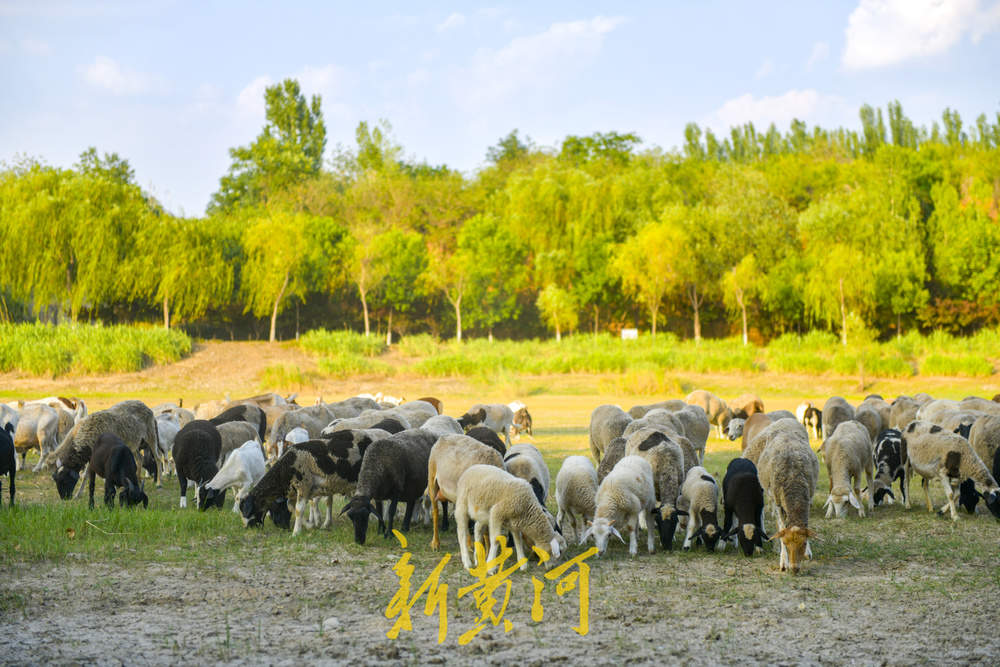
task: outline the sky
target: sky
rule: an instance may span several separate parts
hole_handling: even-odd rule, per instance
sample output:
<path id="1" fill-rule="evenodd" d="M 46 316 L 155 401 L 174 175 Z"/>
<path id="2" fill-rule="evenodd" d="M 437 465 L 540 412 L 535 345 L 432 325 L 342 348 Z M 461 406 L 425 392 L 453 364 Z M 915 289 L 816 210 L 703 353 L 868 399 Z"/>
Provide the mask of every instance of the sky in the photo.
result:
<path id="1" fill-rule="evenodd" d="M 557 147 L 566 136 L 613 131 L 638 133 L 645 147 L 681 147 L 685 125 L 692 121 L 721 133 L 750 120 L 761 130 L 773 121 L 784 132 L 793 118 L 828 127 L 859 128 L 858 109 L 866 103 L 881 107 L 896 99 L 915 124 L 930 126 L 947 106 L 959 112 L 967 126 L 982 112 L 994 121 L 1000 109 L 1000 0 L 830 0 L 826 2 L 671 1 L 620 3 L 564 2 L 500 3 L 221 2 L 0 0 L 0 161 L 10 163 L 25 156 L 70 168 L 88 146 L 129 159 L 139 183 L 176 215 L 200 216 L 230 164 L 229 148 L 251 143 L 265 123 L 263 88 L 290 76 L 298 79 L 305 95 L 320 95 L 327 132 L 327 158 L 339 145 L 352 146 L 358 121 L 388 120 L 408 159 L 456 168 L 470 175 L 483 165 L 487 149 L 515 128 L 539 146 Z"/>

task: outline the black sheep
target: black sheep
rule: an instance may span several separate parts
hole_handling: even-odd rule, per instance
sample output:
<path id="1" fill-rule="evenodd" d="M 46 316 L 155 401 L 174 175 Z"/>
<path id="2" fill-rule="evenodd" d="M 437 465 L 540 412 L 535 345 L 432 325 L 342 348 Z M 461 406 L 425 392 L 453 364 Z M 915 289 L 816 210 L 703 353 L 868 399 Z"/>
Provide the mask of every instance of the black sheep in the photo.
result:
<path id="1" fill-rule="evenodd" d="M 212 419 L 208 420 L 213 425 L 217 426 L 224 423 L 236 421 L 243 421 L 251 424 L 257 428 L 262 443 L 265 442 L 266 422 L 266 415 L 262 409 L 254 405 L 240 404 L 227 409 Z"/>
<path id="2" fill-rule="evenodd" d="M 725 511 L 723 526 L 725 539 L 730 539 L 733 535 L 737 536 L 739 545 L 746 556 L 752 556 L 757 548 L 763 548 L 763 541 L 768 539 L 763 529 L 764 494 L 758 476 L 757 468 L 753 462 L 744 458 L 735 458 L 729 462 L 723 482 L 724 507 Z"/>
<path id="3" fill-rule="evenodd" d="M 12 424 L 8 423 L 0 431 L 0 494 L 2 494 L 2 475 L 7 474 L 9 477 L 9 505 L 13 508 L 15 495 L 16 457 L 13 439 L 14 429 Z M 2 505 L 2 495 L 0 495 L 0 505 Z"/>
<path id="4" fill-rule="evenodd" d="M 117 489 L 121 486 L 120 505 L 132 506 L 142 503 L 144 507 L 148 507 L 148 498 L 138 480 L 135 458 L 131 451 L 119 437 L 111 433 L 105 433 L 100 436 L 95 444 L 88 467 L 89 487 L 89 507 L 94 508 L 94 492 L 96 479 L 98 475 L 105 479 L 104 501 L 109 508 L 113 507 Z"/>
<path id="5" fill-rule="evenodd" d="M 172 452 L 177 475 L 180 485 L 180 507 L 186 507 L 186 493 L 188 480 L 194 481 L 197 489 L 195 498 L 196 504 L 200 507 L 204 504 L 207 491 L 203 486 L 212 479 L 218 471 L 217 463 L 222 447 L 222 440 L 218 430 L 209 420 L 194 420 L 186 425 L 177 433 Z M 225 496 L 224 492 L 214 498 L 210 503 L 223 508 Z"/>
<path id="6" fill-rule="evenodd" d="M 482 426 L 476 426 L 469 429 L 465 434 L 493 448 L 499 452 L 501 456 L 506 456 L 506 448 L 503 441 L 496 432 L 489 428 Z"/>

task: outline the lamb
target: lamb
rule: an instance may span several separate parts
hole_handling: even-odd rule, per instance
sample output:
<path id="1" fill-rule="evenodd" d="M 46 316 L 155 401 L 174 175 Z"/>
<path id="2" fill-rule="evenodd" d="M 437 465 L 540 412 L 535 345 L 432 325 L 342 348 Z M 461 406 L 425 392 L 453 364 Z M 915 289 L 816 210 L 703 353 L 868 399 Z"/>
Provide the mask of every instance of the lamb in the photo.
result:
<path id="1" fill-rule="evenodd" d="M 9 422 L 0 426 L 0 478 L 5 474 L 8 475 L 9 495 L 9 507 L 14 507 L 16 470 L 16 452 L 13 439 L 14 429 L 14 425 Z M 0 505 L 2 507 L 2 479 L 0 479 Z"/>
<path id="2" fill-rule="evenodd" d="M 811 551 L 808 540 L 817 536 L 808 526 L 810 504 L 817 485 L 819 473 L 819 460 L 809 445 L 807 436 L 787 430 L 776 434 L 761 454 L 758 465 L 760 482 L 772 507 L 778 530 L 771 538 L 781 540 L 780 570 L 798 573 L 802 557 L 811 558 Z M 792 420 L 779 420 L 773 427 Z"/>
<path id="3" fill-rule="evenodd" d="M 465 434 L 476 440 L 493 448 L 502 456 L 506 455 L 506 448 L 503 442 L 499 437 L 495 431 L 485 427 L 477 426 L 468 430 Z"/>
<path id="4" fill-rule="evenodd" d="M 146 450 L 152 453 L 159 449 L 157 427 L 152 412 L 142 401 L 128 400 L 116 404 L 107 409 L 90 414 L 73 427 L 56 450 L 49 455 L 47 462 L 54 464 L 57 469 L 53 476 L 61 497 L 66 499 L 70 497 L 83 468 L 89 463 L 94 445 L 102 433 L 113 433 L 123 440 L 133 453 L 137 462 L 141 460 L 141 451 Z M 157 485 L 162 486 L 161 461 L 155 459 Z"/>
<path id="5" fill-rule="evenodd" d="M 266 464 L 259 442 L 255 439 L 249 439 L 240 447 L 233 451 L 216 474 L 206 485 L 205 502 L 201 504 L 200 509 L 205 510 L 209 506 L 215 503 L 217 497 L 228 489 L 238 487 L 233 506 L 233 511 L 238 513 L 240 503 L 247 494 L 253 485 L 257 483 L 266 471 Z"/>
<path id="6" fill-rule="evenodd" d="M 760 467 L 759 458 L 769 442 L 780 435 L 785 435 L 802 439 L 808 446 L 809 438 L 805 428 L 794 419 L 786 418 L 771 423 L 761 430 L 748 442 L 746 447 L 742 452 L 742 457 L 750 460 Z"/>
<path id="7" fill-rule="evenodd" d="M 463 434 L 446 434 L 437 439 L 430 451 L 427 467 L 427 485 L 428 495 L 431 501 L 431 514 L 433 526 L 433 535 L 430 547 L 436 551 L 440 547 L 438 501 L 444 503 L 444 516 L 443 527 L 447 530 L 447 502 L 456 500 L 459 479 L 468 468 L 478 464 L 491 465 L 502 469 L 504 465 L 503 457 L 493 448 Z"/>
<path id="8" fill-rule="evenodd" d="M 250 423 L 239 421 L 222 423 L 216 427 L 221 437 L 221 449 L 216 463 L 217 467 L 221 468 L 230 453 L 242 446 L 248 440 L 256 441 L 263 454 L 263 448 L 261 447 L 257 429 Z"/>
<path id="9" fill-rule="evenodd" d="M 688 472 L 681 487 L 681 491 L 678 503 L 689 515 L 687 531 L 683 545 L 684 550 L 689 550 L 693 539 L 700 539 L 708 551 L 713 551 L 719 546 L 724 546 L 724 542 L 719 543 L 723 533 L 718 523 L 719 487 L 715 479 L 702 466 L 693 466 Z"/>
<path id="10" fill-rule="evenodd" d="M 647 532 L 647 548 L 650 554 L 655 551 L 654 540 L 650 518 L 656 503 L 656 495 L 653 480 L 654 471 L 649 462 L 641 456 L 630 455 L 623 457 L 598 487 L 594 521 L 584 534 L 583 539 L 593 536 L 599 556 L 606 551 L 610 535 L 614 534 L 625 544 L 624 538 L 614 525 L 624 526 L 629 536 L 629 554 L 634 557 L 637 552 L 637 530 L 644 528 Z"/>
<path id="11" fill-rule="evenodd" d="M 446 415 L 437 415 L 426 420 L 420 428 L 441 437 L 447 435 L 460 435 L 465 433 L 456 419 Z"/>
<path id="12" fill-rule="evenodd" d="M 634 406 L 628 410 L 628 415 L 635 419 L 641 418 L 650 411 L 656 409 L 664 409 L 671 412 L 674 412 L 682 409 L 688 405 L 686 402 L 680 399 L 669 400 L 647 405 L 642 405 Z"/>
<path id="13" fill-rule="evenodd" d="M 838 396 L 833 396 L 826 401 L 822 410 L 822 431 L 824 439 L 829 438 L 840 423 L 854 419 L 855 411 L 853 407 L 844 399 Z"/>
<path id="14" fill-rule="evenodd" d="M 853 420 L 840 423 L 834 432 L 824 443 L 824 456 L 827 466 L 830 485 L 830 492 L 825 505 L 827 519 L 835 514 L 841 518 L 847 516 L 847 503 L 854 506 L 861 517 L 865 517 L 865 510 L 858 499 L 861 495 L 860 484 L 862 473 L 866 476 L 868 488 L 874 488 L 873 471 L 873 456 L 871 440 L 865 426 L 859 422 Z M 868 495 L 868 512 L 873 511 L 873 494 Z M 877 419 L 878 414 L 872 411 Z"/>
<path id="15" fill-rule="evenodd" d="M 467 468 L 458 481 L 454 513 L 463 565 L 466 569 L 473 569 L 474 563 L 469 551 L 468 529 L 470 520 L 475 522 L 474 540 L 479 543 L 484 525 L 488 526 L 490 549 L 485 562 L 493 561 L 497 555 L 500 537 L 505 530 L 512 533 L 517 559 L 523 562 L 520 569 L 527 570 L 524 542 L 550 554 L 549 565 L 559 559 L 566 546 L 562 536 L 557 533 L 528 483 L 499 468 L 489 465 L 477 464 Z"/>
<path id="16" fill-rule="evenodd" d="M 763 402 L 757 395 L 750 393 L 746 393 L 741 395 L 733 401 L 728 404 L 733 412 L 734 417 L 746 419 L 753 414 L 760 412 L 764 412 L 764 406 Z"/>
<path id="17" fill-rule="evenodd" d="M 493 430 L 504 437 L 505 444 L 510 447 L 511 428 L 513 423 L 513 412 L 508 405 L 500 404 L 475 404 L 458 420 L 464 430 L 477 425 L 482 425 Z"/>
<path id="18" fill-rule="evenodd" d="M 705 390 L 697 390 L 692 392 L 684 399 L 688 404 L 700 406 L 705 412 L 709 419 L 710 424 L 715 424 L 718 429 L 718 437 L 722 438 L 724 430 L 734 415 L 732 410 L 728 407 L 724 400 Z"/>
<path id="19" fill-rule="evenodd" d="M 520 444 L 509 447 L 503 458 L 504 468 L 514 476 L 522 478 L 530 484 L 540 504 L 544 507 L 549 490 L 550 478 L 550 473 L 542 455 L 538 449 L 529 444 Z"/>
<path id="20" fill-rule="evenodd" d="M 723 492 L 725 513 L 723 527 L 726 531 L 724 540 L 736 535 L 740 547 L 746 556 L 752 556 L 758 548 L 763 550 L 763 541 L 769 539 L 764 532 L 763 522 L 764 497 L 756 466 L 752 461 L 740 457 L 730 460 L 723 482 Z"/>
<path id="21" fill-rule="evenodd" d="M 117 489 L 121 487 L 120 505 L 132 506 L 142 503 L 144 508 L 148 508 L 149 500 L 138 481 L 136 461 L 131 451 L 121 439 L 112 433 L 104 433 L 97 440 L 94 446 L 88 468 L 89 484 L 89 508 L 94 508 L 94 495 L 96 476 L 100 475 L 105 481 L 104 501 L 107 507 L 113 508 Z"/>
<path id="22" fill-rule="evenodd" d="M 887 425 L 884 425 L 880 414 L 871 404 L 862 403 L 855 411 L 855 416 L 854 420 L 863 425 L 866 429 L 869 435 L 870 440 L 873 442 Z"/>
<path id="23" fill-rule="evenodd" d="M 222 437 L 217 427 L 208 420 L 194 420 L 180 430 L 176 436 L 172 454 L 180 487 L 180 495 L 179 506 L 184 509 L 187 505 L 186 492 L 189 479 L 195 483 L 194 499 L 198 508 L 208 506 L 207 490 L 202 487 L 214 478 L 218 471 L 218 463 L 222 447 Z M 212 503 L 221 508 L 225 498 L 225 492 L 213 497 Z"/>
<path id="24" fill-rule="evenodd" d="M 918 403 L 909 396 L 898 396 L 891 404 L 890 411 L 889 428 L 900 430 L 916 419 L 916 414 L 920 407 Z"/>
<path id="25" fill-rule="evenodd" d="M 908 488 L 905 482 L 905 469 L 902 454 L 902 433 L 896 429 L 887 429 L 878 435 L 873 454 L 873 460 L 875 468 L 873 485 L 869 488 L 873 490 L 872 499 L 873 505 L 877 506 L 884 500 L 890 505 L 894 499 L 892 485 L 895 480 L 899 480 L 901 493 L 904 503 L 908 503 Z"/>
<path id="26" fill-rule="evenodd" d="M 676 528 L 681 516 L 687 516 L 687 511 L 677 508 L 677 499 L 686 474 L 685 462 L 686 458 L 679 444 L 663 432 L 651 429 L 643 429 L 629 436 L 625 447 L 626 456 L 638 456 L 650 463 L 653 473 L 655 500 L 659 503 L 654 514 L 654 518 L 664 550 L 671 550 Z"/>
<path id="27" fill-rule="evenodd" d="M 390 534 L 397 504 L 404 501 L 407 505 L 402 526 L 402 531 L 408 531 L 413 512 L 427 486 L 429 454 L 437 439 L 434 435 L 418 429 L 409 429 L 368 445 L 359 473 L 355 494 L 341 512 L 347 514 L 354 524 L 356 544 L 364 544 L 368 526 L 368 516 L 373 513 L 378 518 L 380 530 L 387 538 Z M 390 501 L 387 525 L 383 523 L 382 515 L 375 510 L 373 502 Z"/>
<path id="28" fill-rule="evenodd" d="M 579 544 L 583 544 L 584 525 L 593 520 L 596 507 L 596 494 L 598 486 L 597 472 L 589 459 L 583 456 L 570 456 L 565 458 L 556 477 L 556 500 L 558 508 L 557 523 L 563 525 L 564 518 L 570 520 Z"/>
<path id="29" fill-rule="evenodd" d="M 595 462 L 599 464 L 608 444 L 615 438 L 620 437 L 633 419 L 617 405 L 601 405 L 594 409 L 591 415 L 589 430 L 589 436 L 590 450 Z"/>
<path id="30" fill-rule="evenodd" d="M 597 470 L 598 480 L 599 485 L 607 475 L 614 467 L 625 455 L 626 438 L 618 437 L 609 442 Z"/>
<path id="31" fill-rule="evenodd" d="M 211 423 L 216 426 L 224 423 L 236 421 L 243 421 L 255 426 L 260 441 L 264 443 L 266 436 L 266 427 L 267 425 L 266 416 L 263 410 L 255 405 L 249 404 L 239 404 L 228 408 L 216 416 L 208 420 Z"/>
<path id="32" fill-rule="evenodd" d="M 921 476 L 929 512 L 934 510 L 929 491 L 929 480 L 935 478 L 941 481 L 947 501 L 941 510 L 948 509 L 953 520 L 958 520 L 958 515 L 955 506 L 955 490 L 965 479 L 972 479 L 977 491 L 982 494 L 987 506 L 994 515 L 1000 517 L 1000 487 L 987 467 L 964 438 L 930 422 L 913 421 L 904 429 L 902 447 L 905 453 L 906 465 L 905 482 L 908 486 L 913 470 Z"/>

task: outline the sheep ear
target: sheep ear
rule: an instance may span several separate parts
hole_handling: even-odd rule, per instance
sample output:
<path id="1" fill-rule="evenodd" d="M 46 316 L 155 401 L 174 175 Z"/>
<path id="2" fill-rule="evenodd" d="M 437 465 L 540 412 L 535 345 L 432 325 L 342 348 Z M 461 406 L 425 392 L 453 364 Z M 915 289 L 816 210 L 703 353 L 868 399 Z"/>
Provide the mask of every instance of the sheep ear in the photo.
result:
<path id="1" fill-rule="evenodd" d="M 611 532 L 624 544 L 625 544 L 625 541 L 621 534 L 620 534 L 618 530 L 613 527 L 610 527 Z"/>
<path id="2" fill-rule="evenodd" d="M 553 559 L 558 559 L 560 556 L 560 550 L 557 538 L 553 538 L 550 543 L 550 547 L 551 551 L 550 552 Z"/>
<path id="3" fill-rule="evenodd" d="M 779 539 L 785 536 L 787 529 L 783 529 L 768 538 L 768 541 L 772 541 L 776 539 Z"/>
<path id="4" fill-rule="evenodd" d="M 592 536 L 593 532 L 592 524 L 593 523 L 589 522 L 587 523 L 591 525 L 585 530 L 580 539 L 581 544 L 587 540 L 588 538 Z"/>
<path id="5" fill-rule="evenodd" d="M 860 502 L 852 490 L 849 494 L 849 503 L 857 509 L 861 508 Z"/>

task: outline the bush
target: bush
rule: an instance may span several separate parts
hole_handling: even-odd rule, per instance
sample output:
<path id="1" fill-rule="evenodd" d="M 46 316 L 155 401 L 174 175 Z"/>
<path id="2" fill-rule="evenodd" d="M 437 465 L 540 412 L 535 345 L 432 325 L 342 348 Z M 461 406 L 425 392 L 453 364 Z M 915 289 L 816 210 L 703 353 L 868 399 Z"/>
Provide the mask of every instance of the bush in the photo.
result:
<path id="1" fill-rule="evenodd" d="M 983 357 L 974 355 L 948 356 L 932 354 L 925 358 L 921 364 L 920 371 L 922 375 L 961 376 L 978 377 L 992 375 L 994 370 L 991 364 Z"/>
<path id="2" fill-rule="evenodd" d="M 388 349 L 382 336 L 367 336 L 347 330 L 333 331 L 319 329 L 310 331 L 302 336 L 299 343 L 304 349 L 324 356 L 357 355 L 373 358 L 382 354 Z"/>

